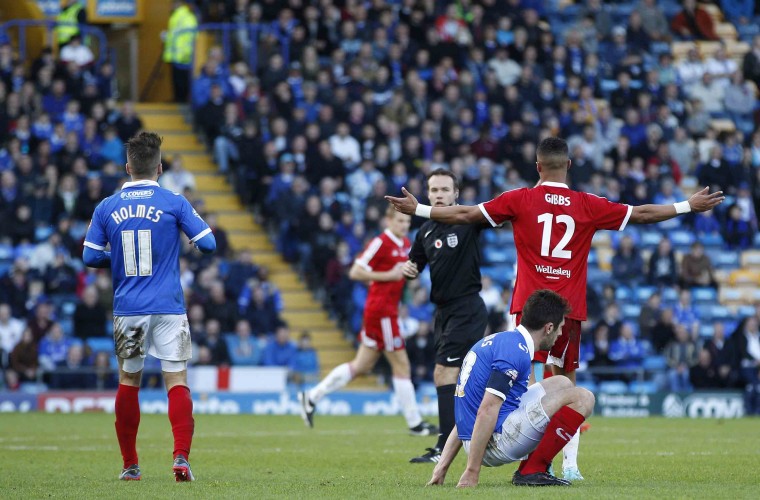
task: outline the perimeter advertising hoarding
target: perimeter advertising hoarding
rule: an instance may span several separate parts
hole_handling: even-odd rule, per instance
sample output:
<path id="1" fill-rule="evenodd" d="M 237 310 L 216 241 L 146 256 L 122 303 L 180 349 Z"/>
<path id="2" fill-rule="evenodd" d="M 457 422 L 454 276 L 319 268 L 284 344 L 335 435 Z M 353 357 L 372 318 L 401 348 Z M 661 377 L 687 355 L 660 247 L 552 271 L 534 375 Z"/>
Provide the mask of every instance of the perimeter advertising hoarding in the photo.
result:
<path id="1" fill-rule="evenodd" d="M 703 418 L 739 418 L 744 416 L 743 398 L 740 392 L 710 392 L 688 394 L 660 393 L 647 395 L 641 394 L 597 394 L 596 416 L 609 417 L 642 417 L 653 416 Z M 194 412 L 200 414 L 299 415 L 299 405 L 296 391 L 275 393 L 246 393 L 212 392 L 194 394 Z M 36 409 L 47 412 L 77 413 L 84 412 L 113 412 L 115 392 L 50 392 L 37 395 L 0 394 L 0 411 L 30 411 Z M 400 408 L 394 396 L 390 393 L 360 392 L 338 392 L 330 395 L 319 403 L 318 412 L 324 415 L 400 415 Z M 161 390 L 143 390 L 139 393 L 142 413 L 167 413 L 167 402 L 165 392 Z M 421 414 L 434 417 L 437 413 L 437 402 L 435 397 L 424 396 L 419 398 Z"/>

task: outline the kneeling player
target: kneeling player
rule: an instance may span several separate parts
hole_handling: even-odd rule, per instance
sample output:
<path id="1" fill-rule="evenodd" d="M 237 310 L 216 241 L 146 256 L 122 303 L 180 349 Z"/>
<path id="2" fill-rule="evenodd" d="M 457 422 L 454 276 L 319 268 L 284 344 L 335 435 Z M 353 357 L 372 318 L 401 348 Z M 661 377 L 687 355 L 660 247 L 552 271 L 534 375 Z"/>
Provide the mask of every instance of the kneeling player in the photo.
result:
<path id="1" fill-rule="evenodd" d="M 570 482 L 553 476 L 546 472 L 553 458 L 566 444 L 593 409 L 595 400 L 592 392 L 576 386 L 565 376 L 555 376 L 528 387 L 532 357 L 536 349 L 549 350 L 561 332 L 565 315 L 569 313 L 567 301 L 553 291 L 539 290 L 531 295 L 524 306 L 521 324 L 515 330 L 491 335 L 478 342 L 466 356 L 460 373 L 455 395 L 456 426 L 449 437 L 428 485 L 443 484 L 448 468 L 463 445 L 468 455 L 467 466 L 458 483 L 459 487 L 477 486 L 481 465 L 496 466 L 522 460 L 512 479 L 512 484 L 524 486 L 568 486 Z"/>

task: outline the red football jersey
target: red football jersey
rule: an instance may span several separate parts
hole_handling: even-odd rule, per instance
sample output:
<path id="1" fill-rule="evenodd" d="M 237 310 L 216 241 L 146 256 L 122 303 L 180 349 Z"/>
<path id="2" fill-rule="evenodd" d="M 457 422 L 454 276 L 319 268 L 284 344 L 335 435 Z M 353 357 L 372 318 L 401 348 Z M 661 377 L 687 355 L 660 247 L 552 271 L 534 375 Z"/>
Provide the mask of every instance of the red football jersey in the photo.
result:
<path id="1" fill-rule="evenodd" d="M 368 271 L 376 271 L 381 272 L 390 270 L 399 263 L 407 262 L 411 246 L 409 238 L 400 239 L 386 229 L 383 233 L 371 240 L 361 255 L 357 258 L 356 262 Z M 376 315 L 391 316 L 398 314 L 398 305 L 401 299 L 405 282 L 403 278 L 397 281 L 387 282 L 371 282 L 365 306 L 365 315 L 369 312 Z"/>
<path id="2" fill-rule="evenodd" d="M 572 310 L 568 317 L 582 321 L 586 319 L 587 262 L 593 236 L 597 230 L 624 230 L 632 212 L 632 206 L 611 202 L 606 199 L 591 194 L 570 190 L 565 184 L 548 182 L 533 188 L 518 189 L 504 193 L 490 201 L 479 205 L 481 210 L 492 226 L 496 227 L 506 221 L 512 221 L 517 253 L 517 273 L 511 308 L 512 315 L 520 312 L 531 293 L 539 289 L 550 289 L 560 294 L 568 300 Z"/>

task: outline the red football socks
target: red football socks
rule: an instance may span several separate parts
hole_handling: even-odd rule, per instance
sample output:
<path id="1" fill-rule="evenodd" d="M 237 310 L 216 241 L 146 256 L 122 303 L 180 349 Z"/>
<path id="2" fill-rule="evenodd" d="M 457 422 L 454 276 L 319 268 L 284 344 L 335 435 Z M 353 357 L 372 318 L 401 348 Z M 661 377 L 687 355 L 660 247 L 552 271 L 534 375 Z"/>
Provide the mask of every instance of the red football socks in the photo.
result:
<path id="1" fill-rule="evenodd" d="M 560 452 L 573 436 L 585 419 L 582 415 L 568 406 L 564 406 L 557 411 L 551 419 L 542 438 L 537 447 L 529 456 L 526 460 L 521 463 L 519 469 L 520 473 L 525 475 L 546 471 L 553 458 Z"/>
<path id="2" fill-rule="evenodd" d="M 125 468 L 138 463 L 138 457 L 136 449 L 136 440 L 140 419 L 140 410 L 138 397 L 139 387 L 120 384 L 117 391 L 115 405 L 115 414 L 116 416 L 115 427 Z"/>
<path id="3" fill-rule="evenodd" d="M 194 430 L 194 420 L 192 414 L 193 404 L 188 386 L 177 385 L 173 387 L 168 393 L 168 414 L 174 437 L 174 458 L 181 454 L 188 459 Z"/>

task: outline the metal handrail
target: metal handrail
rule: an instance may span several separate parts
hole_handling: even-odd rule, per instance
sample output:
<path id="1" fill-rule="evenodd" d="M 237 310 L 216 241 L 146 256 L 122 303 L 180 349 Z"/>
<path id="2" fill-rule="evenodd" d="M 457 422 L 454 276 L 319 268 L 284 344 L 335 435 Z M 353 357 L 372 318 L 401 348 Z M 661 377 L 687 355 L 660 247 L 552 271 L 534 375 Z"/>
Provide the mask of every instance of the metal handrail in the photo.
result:
<path id="1" fill-rule="evenodd" d="M 49 39 L 56 27 L 76 25 L 83 35 L 92 36 L 98 40 L 96 64 L 97 68 L 106 62 L 108 52 L 106 35 L 101 29 L 85 24 L 70 23 L 53 20 L 15 19 L 6 22 L 0 25 L 0 32 L 4 32 L 9 33 L 8 29 L 17 28 L 19 31 L 18 52 L 21 60 L 26 60 L 26 29 L 32 27 L 45 27 Z"/>

